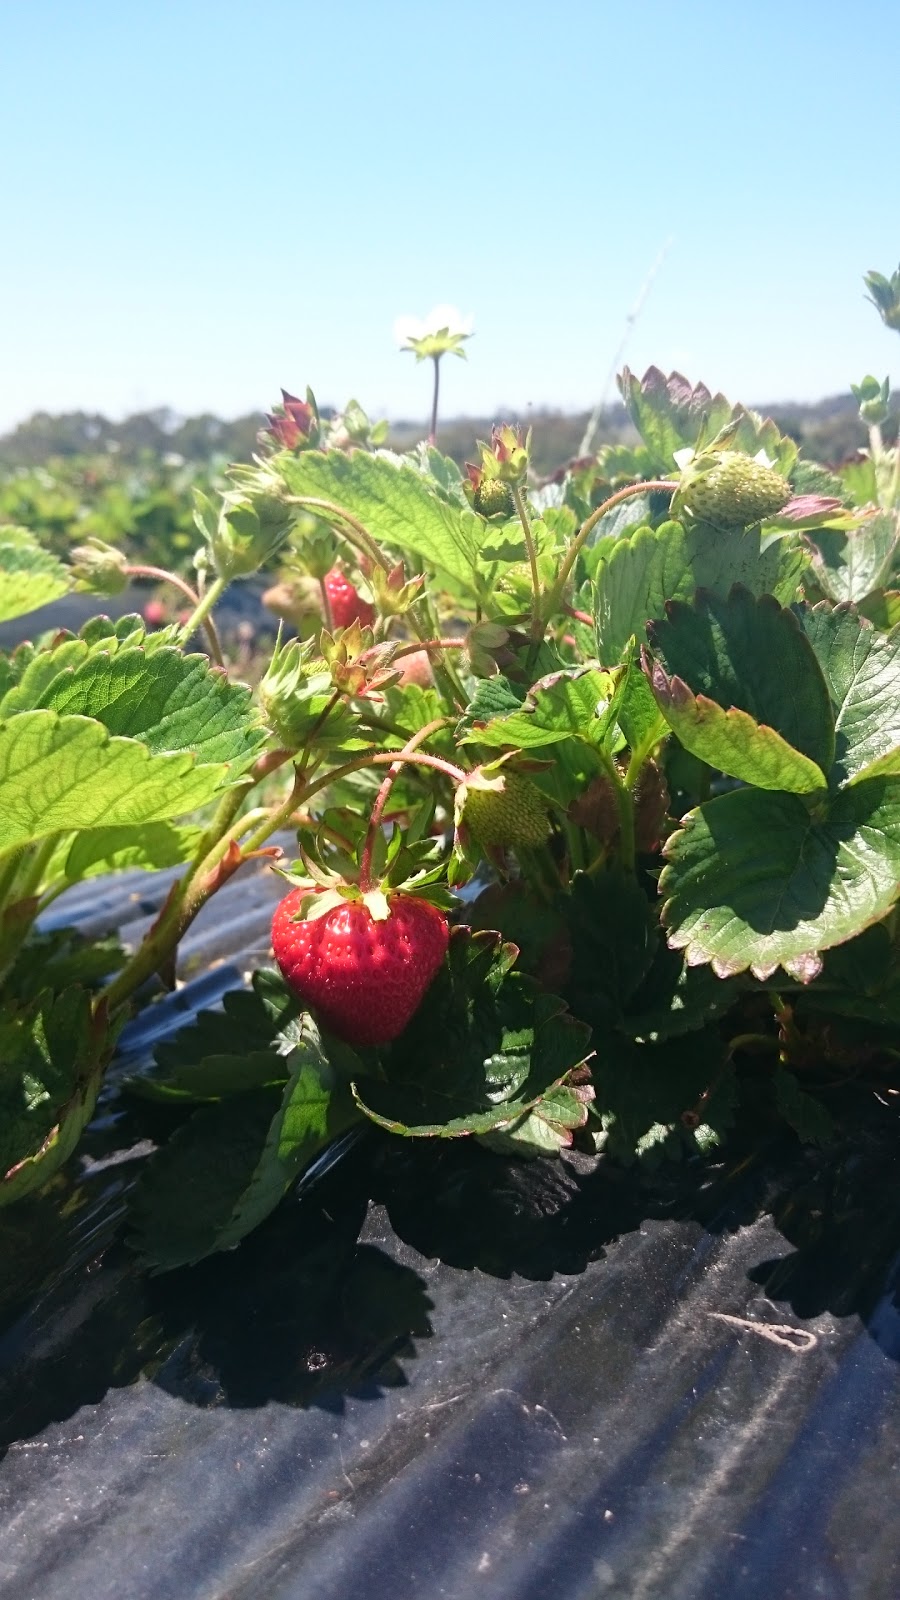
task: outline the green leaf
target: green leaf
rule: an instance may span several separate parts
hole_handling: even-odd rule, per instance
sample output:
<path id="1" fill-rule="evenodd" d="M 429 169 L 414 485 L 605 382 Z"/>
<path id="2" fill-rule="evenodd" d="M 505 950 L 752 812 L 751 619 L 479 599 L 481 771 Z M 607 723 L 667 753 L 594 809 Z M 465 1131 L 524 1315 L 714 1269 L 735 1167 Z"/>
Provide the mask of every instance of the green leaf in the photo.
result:
<path id="1" fill-rule="evenodd" d="M 305 1038 L 299 1003 L 274 969 L 261 969 L 254 974 L 251 989 L 226 992 L 221 1009 L 200 1012 L 192 1024 L 180 1030 L 175 1039 L 157 1048 L 154 1067 L 127 1081 L 129 1089 L 143 1098 L 208 1102 L 243 1090 L 285 1080 L 290 1075 L 289 1052 Z"/>
<path id="2" fill-rule="evenodd" d="M 512 1124 L 479 1136 L 479 1142 L 500 1153 L 524 1158 L 555 1155 L 572 1145 L 574 1130 L 584 1127 L 589 1115 L 588 1102 L 593 1092 L 562 1086 L 551 1090 L 530 1110 Z"/>
<path id="3" fill-rule="evenodd" d="M 721 978 L 708 966 L 688 966 L 683 951 L 670 948 L 663 940 L 659 940 L 650 969 L 638 989 L 629 997 L 621 1025 L 624 1032 L 639 1042 L 652 1042 L 703 1029 L 724 1015 L 742 992 L 746 980 Z"/>
<path id="4" fill-rule="evenodd" d="M 347 453 L 306 451 L 297 456 L 279 455 L 273 463 L 294 495 L 326 500 L 349 512 L 377 542 L 420 556 L 427 568 L 447 574 L 464 588 L 476 593 L 475 572 L 481 548 L 490 531 L 488 525 L 467 508 L 438 497 L 414 465 L 386 454 L 374 454 L 356 450 Z M 328 511 L 316 511 L 325 521 L 330 520 Z"/>
<path id="5" fill-rule="evenodd" d="M 24 1009 L 7 1009 L 0 1020 L 0 1207 L 42 1187 L 69 1156 L 95 1105 L 104 1059 L 98 1053 L 92 1028 L 90 995 L 81 988 L 71 986 L 56 998 L 47 989 Z"/>
<path id="6" fill-rule="evenodd" d="M 86 830 L 76 837 L 65 857 L 64 874 L 72 883 L 103 873 L 132 869 L 159 870 L 179 865 L 190 860 L 202 836 L 202 829 L 192 825 L 176 826 L 167 821 L 143 823 L 137 826 L 103 827 Z"/>
<path id="7" fill-rule="evenodd" d="M 693 607 L 670 601 L 666 620 L 655 621 L 648 630 L 654 650 L 661 657 L 667 672 L 653 671 L 652 684 L 663 713 L 687 748 L 711 765 L 761 787 L 808 791 L 823 786 L 834 757 L 835 733 L 828 687 L 818 659 L 795 614 L 766 594 L 756 599 L 746 589 L 735 586 L 726 600 L 707 594 L 698 595 Z"/>
<path id="8" fill-rule="evenodd" d="M 587 666 L 567 671 L 558 672 L 540 680 L 531 688 L 521 708 L 506 715 L 497 715 L 485 724 L 474 727 L 462 737 L 460 743 L 475 743 L 492 748 L 538 748 L 573 738 L 596 742 L 602 730 L 599 718 L 606 709 L 616 683 L 610 673 Z"/>
<path id="9" fill-rule="evenodd" d="M 263 1087 L 197 1110 L 148 1166 L 137 1187 L 133 1201 L 134 1245 L 156 1270 L 169 1270 L 235 1245 L 273 1210 L 305 1165 L 358 1117 L 346 1088 L 339 1084 L 317 1041 L 308 1039 L 297 1048 L 288 1062 L 290 1077 L 283 1090 Z"/>
<path id="10" fill-rule="evenodd" d="M 812 563 L 815 576 L 825 594 L 836 602 L 860 602 L 887 581 L 898 544 L 898 528 L 894 514 L 882 512 L 871 517 L 855 530 L 844 532 L 826 528 L 807 535 L 807 542 L 812 551 Z"/>
<path id="11" fill-rule="evenodd" d="M 673 471 L 675 452 L 690 447 L 701 448 L 716 441 L 752 456 L 763 450 L 781 473 L 789 474 L 799 453 L 795 441 L 781 434 L 773 422 L 740 405 L 732 406 L 721 393 L 713 396 L 703 383 L 693 386 L 679 373 L 665 374 L 652 366 L 639 381 L 626 367 L 618 381 L 626 408 L 658 467 L 668 476 Z"/>
<path id="12" fill-rule="evenodd" d="M 755 594 L 771 593 L 787 604 L 794 598 L 803 560 L 789 540 L 780 539 L 763 544 L 759 528 L 731 534 L 698 521 L 688 528 L 672 520 L 655 529 L 645 528 L 615 544 L 608 559 L 599 569 L 596 581 L 595 608 L 599 655 L 608 663 L 619 659 L 633 634 L 639 642 L 645 642 L 647 621 L 664 616 L 667 600 L 690 600 L 699 587 L 724 596 L 738 582 Z"/>
<path id="13" fill-rule="evenodd" d="M 736 708 L 724 710 L 714 701 L 702 695 L 695 697 L 679 677 L 668 679 L 660 666 L 654 664 L 651 679 L 657 701 L 669 725 L 687 750 L 713 768 L 761 789 L 810 794 L 826 787 L 826 778 L 820 767 L 796 750 L 772 728 L 760 725 L 747 713 Z"/>
<path id="14" fill-rule="evenodd" d="M 25 944 L 21 946 L 14 963 L 3 982 L 6 997 L 21 1003 L 32 1001 L 45 990 L 55 996 L 75 984 L 87 988 L 114 972 L 124 963 L 125 953 L 117 938 L 87 939 L 75 930 L 66 927 L 48 933 L 31 931 Z"/>
<path id="15" fill-rule="evenodd" d="M 779 964 L 803 979 L 814 977 L 819 965 L 816 953 L 849 939 L 889 911 L 900 891 L 900 778 L 872 778 L 839 791 L 823 811 L 811 813 L 797 796 L 746 789 L 719 796 L 689 813 L 665 846 L 667 865 L 660 880 L 664 920 L 672 947 L 684 949 L 689 965 L 708 962 L 724 977 L 750 969 L 761 980 L 770 977 Z"/>
<path id="16" fill-rule="evenodd" d="M 25 529 L 0 525 L 0 623 L 29 613 L 59 598 L 68 592 L 71 585 L 69 571 L 56 558 L 42 548 L 36 539 Z"/>
<path id="17" fill-rule="evenodd" d="M 540 991 L 531 979 L 510 970 L 512 956 L 495 935 L 458 928 L 451 933 L 449 959 L 428 991 L 425 1002 L 402 1037 L 390 1049 L 383 1080 L 369 1078 L 354 1085 L 356 1104 L 370 1119 L 393 1132 L 414 1137 L 455 1137 L 482 1133 L 517 1120 L 586 1059 L 588 1028 L 568 1015 L 563 1000 Z"/>
<path id="18" fill-rule="evenodd" d="M 737 1100 L 737 1081 L 723 1042 L 712 1029 L 662 1043 L 634 1045 L 613 1037 L 600 1043 L 593 1073 L 596 1095 L 595 1109 L 607 1134 L 608 1152 L 626 1164 L 637 1159 L 650 1166 L 664 1158 L 707 1153 L 733 1124 Z"/>
<path id="19" fill-rule="evenodd" d="M 832 1142 L 836 1131 L 833 1118 L 822 1102 L 802 1089 L 795 1074 L 779 1066 L 774 1072 L 772 1079 L 778 1111 L 804 1142 L 823 1146 Z"/>
<path id="20" fill-rule="evenodd" d="M 598 1040 L 611 1028 L 619 1024 L 629 1000 L 647 975 L 660 942 L 658 921 L 654 910 L 633 874 L 613 865 L 593 875 L 576 874 L 565 908 L 572 954 L 570 975 L 565 987 L 565 997 L 574 1014 L 589 1024 Z"/>
<path id="21" fill-rule="evenodd" d="M 122 648 L 111 657 L 103 652 L 91 655 L 80 667 L 64 669 L 45 687 L 36 705 L 66 715 L 87 716 L 102 724 L 112 734 L 140 740 L 154 755 L 193 751 L 199 764 L 228 763 L 235 778 L 253 761 L 268 737 L 247 688 L 232 683 L 201 654 L 187 656 L 168 646 L 148 653 L 142 648 Z"/>
<path id="22" fill-rule="evenodd" d="M 651 749 L 666 731 L 666 725 L 634 650 L 630 650 L 628 656 L 624 681 L 616 698 L 615 707 L 616 720 L 631 750 L 641 752 Z"/>
<path id="23" fill-rule="evenodd" d="M 857 610 L 882 631 L 890 631 L 900 623 L 900 591 L 893 589 L 876 589 L 861 602 L 857 603 Z"/>
<path id="24" fill-rule="evenodd" d="M 626 366 L 618 382 L 624 403 L 657 468 L 669 473 L 675 469 L 675 451 L 696 445 L 702 431 L 712 437 L 732 416 L 732 406 L 721 393 L 713 396 L 703 383 L 693 386 L 678 372 L 667 375 L 651 366 L 640 380 Z"/>
<path id="25" fill-rule="evenodd" d="M 80 716 L 60 716 L 47 709 L 20 714 L 0 727 L 0 790 L 4 799 L 0 816 L 0 854 L 55 833 L 98 827 L 134 825 L 172 818 L 208 802 L 229 774 L 224 764 L 194 768 L 193 758 L 186 755 L 153 755 L 134 739 L 112 738 L 99 723 Z"/>
<path id="26" fill-rule="evenodd" d="M 822 606 L 811 611 L 803 606 L 794 609 L 823 671 L 833 706 L 836 742 L 832 783 L 843 784 L 881 773 L 900 770 L 900 629 L 884 636 L 844 606 L 831 611 Z"/>

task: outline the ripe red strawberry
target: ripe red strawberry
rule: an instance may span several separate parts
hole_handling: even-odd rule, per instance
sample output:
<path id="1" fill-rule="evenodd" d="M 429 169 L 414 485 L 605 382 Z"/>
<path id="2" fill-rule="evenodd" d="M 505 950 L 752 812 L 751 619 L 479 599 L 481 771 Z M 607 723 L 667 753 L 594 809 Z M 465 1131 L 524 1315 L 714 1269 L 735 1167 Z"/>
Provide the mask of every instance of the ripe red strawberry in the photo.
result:
<path id="1" fill-rule="evenodd" d="M 399 1036 L 413 1016 L 443 961 L 449 938 L 448 921 L 441 911 L 424 900 L 400 893 L 388 894 L 389 916 L 377 922 L 362 900 L 347 900 L 318 918 L 296 921 L 291 920 L 309 891 L 296 888 L 281 901 L 273 918 L 272 939 L 275 958 L 290 988 L 315 1011 L 327 1029 L 354 1046 L 382 1045 Z"/>
<path id="2" fill-rule="evenodd" d="M 337 628 L 345 628 L 358 619 L 361 626 L 371 627 L 375 620 L 375 612 L 371 604 L 362 599 L 353 585 L 339 567 L 334 567 L 326 575 L 323 581 L 329 604 L 333 626 Z"/>

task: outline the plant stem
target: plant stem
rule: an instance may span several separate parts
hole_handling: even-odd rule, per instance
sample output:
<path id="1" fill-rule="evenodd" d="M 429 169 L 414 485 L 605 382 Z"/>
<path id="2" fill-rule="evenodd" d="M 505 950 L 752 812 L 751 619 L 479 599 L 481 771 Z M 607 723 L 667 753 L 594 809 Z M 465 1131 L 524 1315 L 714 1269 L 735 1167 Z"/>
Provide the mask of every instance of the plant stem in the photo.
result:
<path id="1" fill-rule="evenodd" d="M 532 642 L 535 646 L 543 638 L 544 626 L 541 604 L 541 584 L 533 535 L 521 489 L 515 484 L 512 488 L 513 499 L 523 529 L 531 572 L 532 592 L 532 606 L 530 632 Z"/>
<path id="2" fill-rule="evenodd" d="M 900 427 L 898 427 L 898 433 L 894 448 L 894 466 L 888 498 L 889 502 L 888 509 L 896 509 L 900 500 Z"/>
<path id="3" fill-rule="evenodd" d="M 613 759 L 602 749 L 599 753 L 612 783 L 616 800 L 619 820 L 619 852 L 622 865 L 627 869 L 633 871 L 635 864 L 635 841 L 634 810 L 631 791 L 623 781 Z"/>
<path id="4" fill-rule="evenodd" d="M 191 615 L 179 631 L 179 640 L 183 645 L 201 624 L 206 624 L 206 620 L 228 585 L 228 580 L 218 575 L 198 602 Z M 219 651 L 219 665 L 223 664 Z"/>
<path id="5" fill-rule="evenodd" d="M 669 731 L 668 726 L 660 713 L 656 721 L 651 727 L 644 739 L 632 750 L 624 779 L 625 787 L 630 791 L 634 790 L 646 762 L 654 749 Z"/>
<path id="6" fill-rule="evenodd" d="M 26 870 L 18 875 L 14 886 L 15 900 L 25 900 L 37 892 L 45 868 L 55 852 L 60 835 L 56 833 L 47 837 L 36 847 L 27 863 Z"/>
<path id="7" fill-rule="evenodd" d="M 609 511 L 639 493 L 660 492 L 676 493 L 678 484 L 670 480 L 651 480 L 628 485 L 611 496 L 588 517 L 571 543 L 552 587 L 548 592 L 545 603 L 545 613 L 548 618 L 560 607 L 565 588 L 579 553 L 593 529 Z"/>
<path id="8" fill-rule="evenodd" d="M 433 396 L 430 427 L 428 441 L 429 445 L 434 446 L 436 442 L 440 376 L 440 356 L 436 354 L 432 357 L 434 368 Z"/>
<path id="9" fill-rule="evenodd" d="M 403 762 L 425 740 L 451 720 L 447 718 L 438 718 L 418 730 L 409 740 L 392 764 L 378 792 L 368 827 L 360 860 L 359 884 L 364 894 L 372 887 L 372 860 L 376 835 L 380 827 L 385 807 L 394 783 L 402 768 Z"/>
<path id="10" fill-rule="evenodd" d="M 195 856 L 191 869 L 173 888 L 150 932 L 113 981 L 98 997 L 98 1004 L 105 1004 L 111 1013 L 127 1001 L 140 985 L 162 967 L 173 954 L 181 937 L 223 879 L 215 871 L 225 860 L 238 835 L 248 826 L 248 818 L 241 818 L 235 826 L 220 834 L 202 860 Z M 296 774 L 288 799 L 278 806 L 263 812 L 259 825 L 236 856 L 226 875 L 230 876 L 291 814 L 298 802 L 303 786 L 302 775 Z M 216 819 L 220 824 L 225 814 L 221 807 Z M 209 838 L 209 829 L 200 846 Z"/>
<path id="11" fill-rule="evenodd" d="M 201 598 L 189 584 L 178 575 L 165 569 L 146 564 L 131 564 L 124 568 L 127 575 L 135 577 L 147 577 L 171 584 L 181 592 L 195 610 L 200 606 Z M 210 652 L 218 666 L 224 666 L 224 659 L 217 631 L 212 617 L 208 616 L 202 620 L 210 646 Z"/>
<path id="12" fill-rule="evenodd" d="M 325 582 L 324 576 L 320 576 L 318 580 L 323 612 L 324 625 L 329 633 L 333 632 L 334 627 L 330 600 Z"/>
<path id="13" fill-rule="evenodd" d="M 323 513 L 345 525 L 345 535 L 352 544 L 380 566 L 387 572 L 391 572 L 391 564 L 380 550 L 376 542 L 361 523 L 343 507 L 326 499 L 307 496 L 288 496 L 288 503 L 319 513 Z M 352 530 L 353 538 L 346 530 Z"/>

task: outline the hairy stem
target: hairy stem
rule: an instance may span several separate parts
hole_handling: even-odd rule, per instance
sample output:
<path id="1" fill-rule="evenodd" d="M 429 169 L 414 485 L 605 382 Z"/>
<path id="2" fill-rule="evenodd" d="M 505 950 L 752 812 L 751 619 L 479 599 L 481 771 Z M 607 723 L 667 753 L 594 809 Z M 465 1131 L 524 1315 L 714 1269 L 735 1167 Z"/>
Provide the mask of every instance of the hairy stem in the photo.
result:
<path id="1" fill-rule="evenodd" d="M 544 623 L 541 604 L 541 585 L 534 539 L 522 492 L 518 485 L 513 485 L 512 490 L 513 500 L 523 529 L 531 574 L 532 592 L 532 603 L 530 633 L 533 644 L 537 644 L 544 636 Z"/>
<path id="2" fill-rule="evenodd" d="M 322 606 L 324 626 L 330 634 L 333 632 L 334 626 L 330 600 L 323 575 L 319 577 L 318 581 Z"/>
<path id="3" fill-rule="evenodd" d="M 174 586 L 188 601 L 194 609 L 195 614 L 201 603 L 201 597 L 187 582 L 178 575 L 165 569 L 146 564 L 130 564 L 124 569 L 127 575 L 137 577 L 149 577 Z M 224 659 L 218 634 L 211 616 L 207 615 L 202 621 L 209 642 L 210 652 L 217 665 L 224 667 Z"/>
<path id="4" fill-rule="evenodd" d="M 545 613 L 548 617 L 558 610 L 563 600 L 564 591 L 578 556 L 591 532 L 607 513 L 621 503 L 638 494 L 656 491 L 674 493 L 679 485 L 671 480 L 651 480 L 628 485 L 611 496 L 588 517 L 571 543 L 557 575 L 556 579 L 546 598 Z"/>
<path id="5" fill-rule="evenodd" d="M 440 355 L 436 354 L 432 357 L 434 367 L 433 394 L 430 427 L 428 441 L 429 445 L 434 446 L 436 442 L 440 377 Z"/>
<path id="6" fill-rule="evenodd" d="M 403 766 L 403 762 L 428 738 L 452 719 L 438 718 L 422 727 L 411 737 L 390 767 L 377 795 L 368 827 L 360 860 L 360 887 L 365 894 L 372 887 L 372 861 L 375 841 L 392 787 Z"/>
<path id="7" fill-rule="evenodd" d="M 206 625 L 207 619 L 228 585 L 228 580 L 218 575 L 198 601 L 191 615 L 179 630 L 178 639 L 184 645 L 201 624 Z M 219 649 L 219 664 L 223 665 Z"/>
<path id="8" fill-rule="evenodd" d="M 306 496 L 288 496 L 288 503 L 338 521 L 342 525 L 345 535 L 350 543 L 387 572 L 391 571 L 391 564 L 380 550 L 375 540 L 362 524 L 348 511 L 336 503 L 323 498 Z"/>

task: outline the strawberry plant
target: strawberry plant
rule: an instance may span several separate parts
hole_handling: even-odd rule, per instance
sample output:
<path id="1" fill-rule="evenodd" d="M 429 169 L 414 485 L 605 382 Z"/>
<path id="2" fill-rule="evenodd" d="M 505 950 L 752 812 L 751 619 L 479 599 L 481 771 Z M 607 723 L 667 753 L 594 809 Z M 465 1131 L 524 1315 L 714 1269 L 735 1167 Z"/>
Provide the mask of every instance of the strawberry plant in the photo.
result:
<path id="1" fill-rule="evenodd" d="M 253 465 L 230 468 L 223 493 L 196 492 L 194 575 L 170 574 L 185 617 L 150 634 L 136 615 L 43 636 L 0 658 L 0 1109 L 0 1202 L 11 1202 L 44 1186 L 72 1152 L 94 1108 L 124 1020 L 174 982 L 179 941 L 204 905 L 248 861 L 285 877 L 273 928 L 274 965 L 186 1028 L 128 1088 L 181 1112 L 179 1128 L 147 1166 L 132 1204 L 131 1240 L 159 1268 L 230 1247 L 267 1215 L 313 1158 L 346 1129 L 373 1124 L 401 1138 L 475 1138 L 503 1155 L 552 1155 L 574 1144 L 627 1163 L 704 1156 L 742 1119 L 750 1133 L 784 1121 L 808 1139 L 828 1138 L 838 1089 L 852 1076 L 866 1093 L 893 1086 L 900 1039 L 900 545 L 900 449 L 884 444 L 890 386 L 867 377 L 856 389 L 871 448 L 835 469 L 804 460 L 772 422 L 677 374 L 623 372 L 619 386 L 638 441 L 580 459 L 549 482 L 534 482 L 528 437 L 499 425 L 464 474 L 436 446 L 439 360 L 465 336 L 443 327 L 405 342 L 435 365 L 431 440 L 404 456 L 392 453 L 356 403 L 324 425 L 310 391 L 273 409 Z M 127 951 L 46 932 L 41 915 L 74 884 L 125 868 L 173 871 L 164 906 L 138 946 Z M 65 561 L 27 526 L 0 525 L 0 620 L 21 617 L 80 583 L 103 595 L 121 586 L 123 557 L 97 541 Z M 280 636 L 251 690 L 223 649 L 213 615 L 228 585 L 276 571 L 298 633 Z M 892 281 L 869 275 L 874 300 L 890 323 Z"/>

